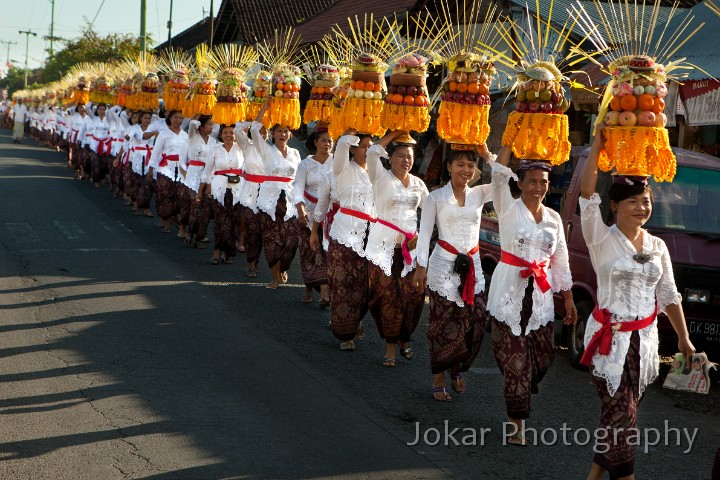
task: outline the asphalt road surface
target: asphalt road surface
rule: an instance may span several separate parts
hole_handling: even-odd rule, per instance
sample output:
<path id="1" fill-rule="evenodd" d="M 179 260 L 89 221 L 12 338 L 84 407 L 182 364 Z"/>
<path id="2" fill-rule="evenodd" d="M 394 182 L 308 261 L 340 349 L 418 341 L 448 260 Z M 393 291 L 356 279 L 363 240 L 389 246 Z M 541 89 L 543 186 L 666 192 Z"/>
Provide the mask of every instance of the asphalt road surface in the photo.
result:
<path id="1" fill-rule="evenodd" d="M 392 369 L 381 367 L 384 348 L 370 317 L 366 318 L 368 333 L 356 352 L 341 352 L 327 325 L 330 313 L 299 302 L 303 289 L 297 261 L 290 272 L 290 283 L 273 292 L 264 288 L 269 272 L 264 264 L 258 279 L 245 278 L 243 256 L 233 265 L 209 265 L 211 250 L 186 249 L 175 235 L 160 233 L 155 220 L 136 216 L 107 190 L 74 180 L 61 155 L 26 141 L 25 145 L 11 145 L 8 130 L 1 130 L 0 143 L 0 479 L 293 479 L 298 478 L 439 479 L 585 479 L 595 449 L 604 444 L 595 434 L 600 405 L 587 373 L 573 369 L 561 349 L 534 402 L 529 426 L 538 430 L 536 445 L 523 448 L 504 444 L 502 381 L 486 336 L 479 359 L 467 378 L 467 392 L 448 404 L 432 401 L 426 341 L 427 309 L 414 338 L 415 358 Z M 642 435 L 637 462 L 639 479 L 708 479 L 720 437 L 720 385 L 715 377 L 710 395 L 704 396 L 665 391 L 658 382 L 649 387 L 641 406 L 639 426 L 660 434 L 658 446 L 652 431 Z M 697 430 L 691 446 L 686 436 Z"/>

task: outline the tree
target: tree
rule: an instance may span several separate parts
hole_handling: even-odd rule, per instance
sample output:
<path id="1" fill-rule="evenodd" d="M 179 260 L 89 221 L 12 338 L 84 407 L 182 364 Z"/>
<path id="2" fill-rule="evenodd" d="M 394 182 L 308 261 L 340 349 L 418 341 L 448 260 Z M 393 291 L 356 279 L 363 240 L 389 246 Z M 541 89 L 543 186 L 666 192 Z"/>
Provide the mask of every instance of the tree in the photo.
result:
<path id="1" fill-rule="evenodd" d="M 75 64 L 86 62 L 111 62 L 120 60 L 125 57 L 138 55 L 140 51 L 140 37 L 130 34 L 114 33 L 102 36 L 97 34 L 89 22 L 80 29 L 81 37 L 72 40 L 61 39 L 57 41 L 64 46 L 49 59 L 43 69 L 41 80 L 46 83 L 61 79 Z"/>
<path id="2" fill-rule="evenodd" d="M 6 77 L 0 80 L 0 89 L 6 88 L 9 95 L 18 90 L 24 89 L 25 72 L 24 68 L 19 68 L 12 66 L 8 71 Z M 28 71 L 28 86 L 40 82 L 41 73 L 40 69 L 36 69 Z"/>

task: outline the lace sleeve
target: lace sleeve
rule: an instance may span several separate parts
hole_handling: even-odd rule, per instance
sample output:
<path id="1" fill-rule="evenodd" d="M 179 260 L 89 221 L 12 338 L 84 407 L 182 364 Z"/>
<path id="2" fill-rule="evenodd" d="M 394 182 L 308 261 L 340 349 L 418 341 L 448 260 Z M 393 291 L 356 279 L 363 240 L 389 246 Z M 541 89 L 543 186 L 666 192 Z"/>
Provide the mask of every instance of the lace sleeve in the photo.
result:
<path id="1" fill-rule="evenodd" d="M 551 255 L 550 262 L 552 274 L 552 291 L 557 292 L 568 291 L 572 289 L 573 284 L 572 277 L 569 265 L 569 255 L 561 218 L 556 214 L 553 215 L 558 225 L 558 240 L 555 252 Z"/>
<path id="2" fill-rule="evenodd" d="M 588 246 L 596 245 L 600 243 L 606 238 L 609 233 L 609 228 L 604 224 L 599 206 L 601 202 L 599 195 L 595 192 L 589 200 L 582 197 L 579 198 L 579 204 L 581 211 L 581 226 L 584 238 Z"/>
<path id="3" fill-rule="evenodd" d="M 157 170 L 160 162 L 160 158 L 162 153 L 163 153 L 165 141 L 166 136 L 162 134 L 158 136 L 158 137 L 155 143 L 151 156 L 149 163 L 149 166 L 153 168 L 153 170 Z"/>
<path id="4" fill-rule="evenodd" d="M 514 201 L 510 189 L 508 182 L 511 177 L 517 181 L 517 176 L 513 173 L 511 169 L 494 161 L 492 165 L 492 196 L 493 204 L 499 218 L 503 217 Z"/>
<path id="5" fill-rule="evenodd" d="M 663 271 L 656 288 L 656 296 L 658 307 L 660 312 L 665 312 L 665 308 L 669 305 L 674 304 L 680 305 L 682 301 L 682 296 L 678 291 L 675 283 L 672 265 L 669 253 L 665 244 L 662 240 L 658 239 L 660 243 L 662 271 Z"/>
<path id="6" fill-rule="evenodd" d="M 417 243 L 417 265 L 427 268 L 429 259 L 429 255 L 430 243 L 436 218 L 436 213 L 437 209 L 435 201 L 435 195 L 432 194 L 427 196 L 421 205 L 421 215 L 420 226 Z"/>
<path id="7" fill-rule="evenodd" d="M 330 181 L 328 177 L 329 173 L 322 176 L 317 190 L 318 196 L 318 201 L 313 212 L 313 221 L 320 223 L 324 220 L 329 209 L 330 197 L 331 190 Z"/>
<path id="8" fill-rule="evenodd" d="M 371 183 L 375 186 L 385 172 L 385 170 L 382 164 L 381 158 L 388 158 L 388 153 L 381 145 L 375 144 L 368 149 L 366 157 L 367 163 L 367 169 Z"/>
<path id="9" fill-rule="evenodd" d="M 308 170 L 305 162 L 301 162 L 297 168 L 294 180 L 292 184 L 293 190 L 293 197 L 292 201 L 295 206 L 301 203 L 306 204 L 305 200 L 304 195 Z"/>
<path id="10" fill-rule="evenodd" d="M 337 144 L 334 157 L 334 160 L 332 164 L 332 170 L 337 179 L 340 175 L 348 165 L 349 160 L 350 148 L 351 146 L 359 144 L 359 137 L 351 135 L 343 135 L 340 139 Z"/>

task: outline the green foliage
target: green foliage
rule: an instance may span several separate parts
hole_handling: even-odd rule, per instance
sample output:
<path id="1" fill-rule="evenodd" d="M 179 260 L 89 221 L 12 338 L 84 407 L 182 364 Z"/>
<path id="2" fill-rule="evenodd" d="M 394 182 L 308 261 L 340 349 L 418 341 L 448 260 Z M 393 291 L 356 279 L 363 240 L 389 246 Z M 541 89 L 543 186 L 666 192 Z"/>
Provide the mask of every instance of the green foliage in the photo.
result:
<path id="1" fill-rule="evenodd" d="M 44 67 L 41 78 L 43 83 L 47 83 L 61 79 L 74 65 L 84 62 L 112 62 L 120 60 L 127 56 L 136 56 L 140 51 L 140 40 L 138 36 L 126 33 L 114 33 L 106 35 L 99 35 L 93 30 L 91 25 L 88 23 L 80 29 L 80 37 L 68 40 L 62 39 L 57 42 L 64 46 L 56 52 L 53 57 L 49 59 Z"/>
<path id="2" fill-rule="evenodd" d="M 9 69 L 6 77 L 0 80 L 0 89 L 7 89 L 10 95 L 16 91 L 24 88 L 24 84 L 25 72 L 24 68 L 18 68 L 14 66 Z M 36 83 L 40 81 L 40 69 L 28 71 L 28 86 Z"/>

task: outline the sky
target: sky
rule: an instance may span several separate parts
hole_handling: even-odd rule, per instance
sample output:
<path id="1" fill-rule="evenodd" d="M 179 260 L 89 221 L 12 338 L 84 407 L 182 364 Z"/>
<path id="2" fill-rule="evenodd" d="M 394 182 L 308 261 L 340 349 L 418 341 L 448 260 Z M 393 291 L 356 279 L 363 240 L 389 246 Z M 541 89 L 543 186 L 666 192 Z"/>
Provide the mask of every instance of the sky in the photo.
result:
<path id="1" fill-rule="evenodd" d="M 50 35 L 51 11 L 51 0 L 0 0 L 0 42 L 18 42 L 10 45 L 10 55 L 11 63 L 20 68 L 24 68 L 26 39 L 28 36 L 28 65 L 30 69 L 40 67 L 46 59 L 50 42 L 42 38 Z M 140 0 L 55 0 L 55 37 L 75 38 L 79 35 L 77 26 L 85 24 L 83 17 L 94 22 L 94 30 L 100 34 L 119 33 L 132 33 L 139 36 L 140 24 Z M 203 6 L 207 14 L 210 8 L 210 0 L 173 0 L 172 34 L 175 35 L 195 24 L 203 18 Z M 169 18 L 171 0 L 146 0 L 146 31 L 157 44 L 167 40 L 168 34 L 166 25 Z M 4 66 L 7 59 L 8 43 L 0 43 L 0 65 Z M 18 30 L 32 30 L 38 36 L 19 34 Z M 214 0 L 215 14 L 219 8 L 222 0 Z M 55 42 L 55 50 L 62 46 Z"/>

